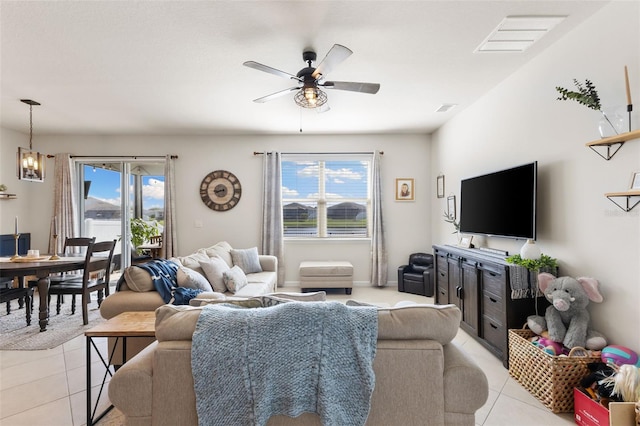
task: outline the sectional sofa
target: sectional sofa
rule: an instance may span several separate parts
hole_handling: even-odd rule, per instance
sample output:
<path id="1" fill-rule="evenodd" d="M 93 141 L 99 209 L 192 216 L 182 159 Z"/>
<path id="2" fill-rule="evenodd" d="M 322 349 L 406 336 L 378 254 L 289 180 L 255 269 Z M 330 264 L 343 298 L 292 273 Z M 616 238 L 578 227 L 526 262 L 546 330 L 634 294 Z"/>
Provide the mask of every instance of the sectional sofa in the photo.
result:
<path id="1" fill-rule="evenodd" d="M 475 363 L 453 340 L 458 330 L 461 314 L 455 305 L 414 305 L 410 306 L 378 309 L 378 329 L 377 348 L 373 364 L 375 383 L 366 426 L 409 425 L 475 425 L 474 413 L 486 402 L 488 395 L 487 377 Z M 120 368 L 111 379 L 108 392 L 111 402 L 125 415 L 127 424 L 132 426 L 151 425 L 198 425 L 198 419 L 191 360 L 192 338 L 202 307 L 194 307 L 165 305 L 156 311 L 156 341 Z M 304 413 L 298 417 L 272 416 L 268 422 L 268 426 L 287 425 L 321 425 L 318 414 Z M 242 358 L 239 354 L 229 354 L 240 363 Z M 234 369 L 225 373 L 230 375 L 239 374 Z"/>
<path id="2" fill-rule="evenodd" d="M 275 292 L 277 285 L 277 257 L 267 255 L 259 255 L 256 248 L 246 249 L 235 249 L 227 242 L 223 241 L 209 247 L 199 249 L 189 255 L 168 259 L 180 265 L 177 275 L 178 285 L 205 290 L 198 297 L 203 298 L 232 297 L 246 298 Z M 126 269 L 115 292 L 105 298 L 100 307 L 101 316 L 108 320 L 123 312 L 132 311 L 154 311 L 166 303 L 155 289 L 150 274 L 138 266 L 133 266 Z M 223 282 L 222 273 L 241 266 L 250 272 L 242 273 L 246 278 L 246 285 L 237 288 Z M 155 340 L 151 338 L 131 338 L 127 345 L 127 360 Z M 115 352 L 113 363 L 117 365 L 121 363 L 121 350 Z M 114 341 L 110 339 L 110 348 Z M 233 292 L 226 286 L 233 287 Z"/>

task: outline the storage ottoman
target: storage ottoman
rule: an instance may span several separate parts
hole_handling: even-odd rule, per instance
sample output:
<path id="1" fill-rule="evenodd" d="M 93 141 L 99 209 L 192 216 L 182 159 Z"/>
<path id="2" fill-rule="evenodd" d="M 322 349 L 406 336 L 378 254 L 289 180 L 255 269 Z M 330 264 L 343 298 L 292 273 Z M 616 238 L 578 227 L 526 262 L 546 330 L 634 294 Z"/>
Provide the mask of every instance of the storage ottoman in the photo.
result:
<path id="1" fill-rule="evenodd" d="M 299 267 L 300 281 L 300 285 L 302 292 L 312 289 L 343 288 L 345 289 L 346 294 L 351 294 L 353 285 L 353 267 L 351 263 L 347 261 L 302 261 Z"/>

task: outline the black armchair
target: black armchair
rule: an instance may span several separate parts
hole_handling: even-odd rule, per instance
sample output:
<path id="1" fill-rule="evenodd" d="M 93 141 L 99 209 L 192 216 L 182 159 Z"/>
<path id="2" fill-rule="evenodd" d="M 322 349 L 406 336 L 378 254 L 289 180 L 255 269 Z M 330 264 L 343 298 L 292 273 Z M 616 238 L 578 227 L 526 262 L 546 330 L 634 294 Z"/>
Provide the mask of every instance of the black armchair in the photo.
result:
<path id="1" fill-rule="evenodd" d="M 412 253 L 409 258 L 409 264 L 398 267 L 398 292 L 404 292 L 431 297 L 434 295 L 434 280 L 433 255 L 425 253 Z"/>

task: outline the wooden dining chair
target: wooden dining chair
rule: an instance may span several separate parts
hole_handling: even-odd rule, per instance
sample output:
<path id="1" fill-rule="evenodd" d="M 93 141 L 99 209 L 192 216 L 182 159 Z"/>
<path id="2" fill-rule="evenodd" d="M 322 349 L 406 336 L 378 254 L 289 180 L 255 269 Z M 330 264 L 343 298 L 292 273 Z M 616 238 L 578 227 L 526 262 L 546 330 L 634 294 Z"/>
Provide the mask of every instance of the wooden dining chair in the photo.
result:
<path id="1" fill-rule="evenodd" d="M 66 256 L 83 256 L 86 254 L 88 247 L 96 241 L 96 237 L 67 237 L 64 241 L 64 246 L 62 249 L 62 253 Z M 63 272 L 49 276 L 49 285 L 50 287 L 66 281 L 76 281 L 82 278 L 83 269 L 79 269 L 77 270 Z M 31 289 L 38 287 L 38 280 L 30 280 L 28 286 Z M 31 311 L 33 311 L 33 297 L 31 300 Z M 59 296 L 58 298 L 58 304 L 63 302 L 62 301 Z M 51 293 L 49 293 L 49 298 L 48 302 L 51 302 Z M 58 309 L 58 315 L 60 312 Z"/>
<path id="2" fill-rule="evenodd" d="M 23 285 L 23 278 L 20 277 L 19 287 L 14 287 L 14 279 L 11 278 L 7 279 L 4 278 L 0 279 L 0 303 L 6 303 L 6 312 L 8 316 L 11 312 L 11 301 L 17 299 L 19 308 L 20 309 L 24 307 L 26 312 L 26 318 L 27 326 L 31 325 L 31 315 L 32 307 L 33 289 Z"/>
<path id="3" fill-rule="evenodd" d="M 66 237 L 62 253 L 66 256 L 76 256 L 80 257 L 85 255 L 89 246 L 95 242 L 96 237 Z M 82 278 L 83 269 L 78 269 L 49 276 L 50 283 L 50 287 L 66 281 L 77 281 Z M 28 288 L 33 289 L 37 287 L 37 280 L 30 280 L 28 283 Z M 57 307 L 62 303 L 61 295 L 58 298 Z M 51 299 L 51 291 L 49 294 L 49 303 Z M 59 314 L 59 308 L 57 313 Z"/>
<path id="4" fill-rule="evenodd" d="M 62 253 L 66 256 L 84 256 L 90 244 L 95 243 L 96 237 L 66 237 Z M 70 271 L 51 276 L 50 281 L 51 285 L 55 285 L 59 282 L 63 282 L 69 280 L 77 280 L 83 270 Z"/>
<path id="5" fill-rule="evenodd" d="M 72 295 L 72 314 L 75 314 L 76 295 L 81 295 L 82 310 L 83 316 L 83 325 L 88 324 L 88 305 L 90 301 L 90 294 L 97 291 L 98 301 L 98 306 L 100 306 L 104 297 L 109 295 L 109 288 L 111 269 L 113 254 L 116 244 L 116 240 L 93 243 L 89 245 L 85 258 L 84 267 L 82 276 L 75 280 L 66 280 L 50 286 L 49 294 L 59 296 L 56 305 L 57 314 L 59 314 L 62 295 Z M 95 258 L 101 258 L 98 262 Z"/>

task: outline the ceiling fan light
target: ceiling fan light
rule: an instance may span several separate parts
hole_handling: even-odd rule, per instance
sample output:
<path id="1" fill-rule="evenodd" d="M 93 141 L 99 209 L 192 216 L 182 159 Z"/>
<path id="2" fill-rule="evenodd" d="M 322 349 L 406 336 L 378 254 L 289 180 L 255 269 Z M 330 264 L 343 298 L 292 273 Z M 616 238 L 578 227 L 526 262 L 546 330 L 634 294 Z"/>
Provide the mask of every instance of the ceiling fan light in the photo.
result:
<path id="1" fill-rule="evenodd" d="M 297 105 L 304 108 L 314 108 L 319 107 L 323 105 L 327 102 L 327 96 L 325 92 L 319 89 L 311 87 L 307 87 L 302 89 L 295 94 L 294 99 Z"/>

